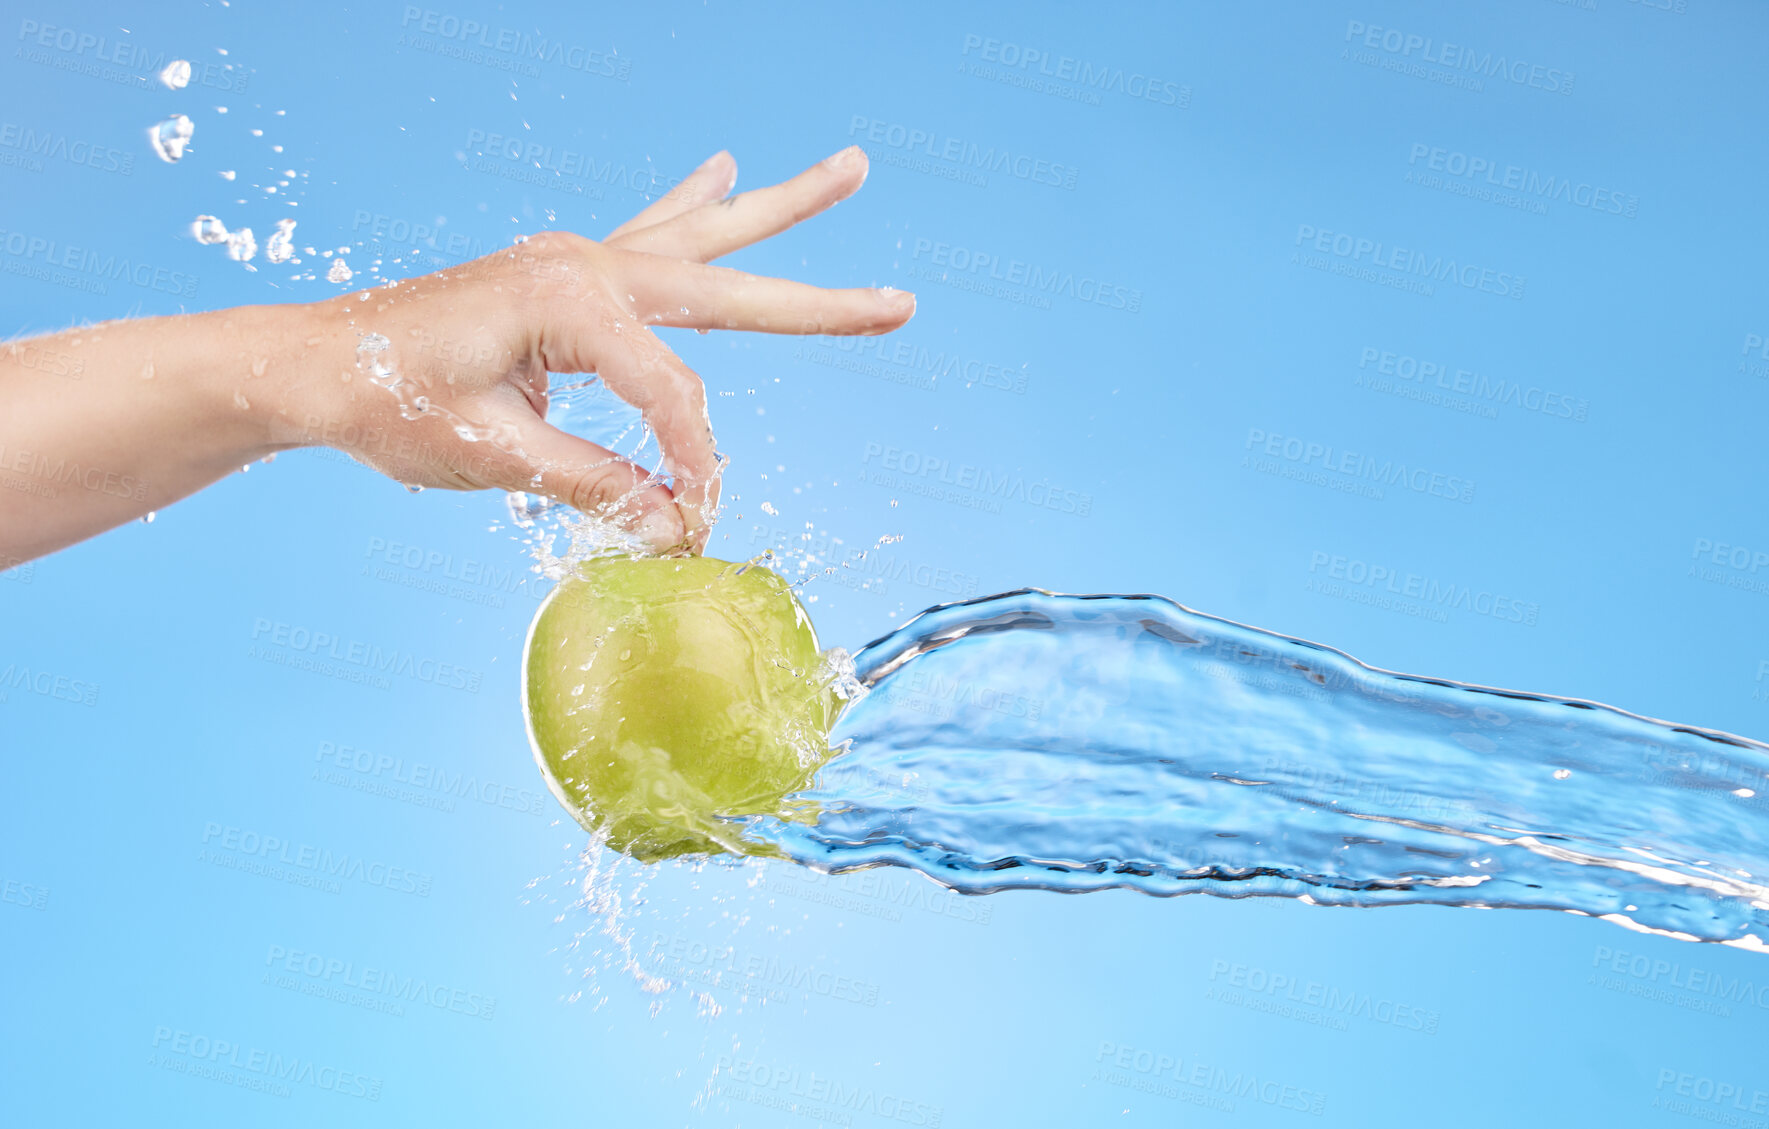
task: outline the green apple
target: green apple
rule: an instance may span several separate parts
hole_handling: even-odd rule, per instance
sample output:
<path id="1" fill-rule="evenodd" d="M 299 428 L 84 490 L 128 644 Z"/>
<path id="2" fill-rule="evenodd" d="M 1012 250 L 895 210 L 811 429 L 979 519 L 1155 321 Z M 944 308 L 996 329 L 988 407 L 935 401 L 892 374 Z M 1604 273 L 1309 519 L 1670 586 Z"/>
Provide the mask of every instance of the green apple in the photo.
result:
<path id="1" fill-rule="evenodd" d="M 598 559 L 582 563 L 545 599 L 530 629 L 523 667 L 525 714 L 534 755 L 554 794 L 586 830 L 607 832 L 609 844 L 646 862 L 691 853 L 769 853 L 717 817 L 774 814 L 790 819 L 809 816 L 782 799 L 807 785 L 813 772 L 832 755 L 826 739 L 841 702 L 822 675 L 819 647 L 810 620 L 784 580 L 767 568 L 702 557 Z"/>

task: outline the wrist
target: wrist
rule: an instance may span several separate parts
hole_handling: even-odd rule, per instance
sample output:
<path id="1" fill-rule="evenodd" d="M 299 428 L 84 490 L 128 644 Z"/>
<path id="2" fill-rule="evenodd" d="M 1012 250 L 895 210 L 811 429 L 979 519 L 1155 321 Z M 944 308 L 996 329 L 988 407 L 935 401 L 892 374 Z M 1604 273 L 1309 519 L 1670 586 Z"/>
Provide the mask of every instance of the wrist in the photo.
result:
<path id="1" fill-rule="evenodd" d="M 210 370 L 220 378 L 210 394 L 214 409 L 234 419 L 244 430 L 256 458 L 284 450 L 317 445 L 333 445 L 344 422 L 340 414 L 345 400 L 338 393 L 354 375 L 355 335 L 333 299 L 316 303 L 243 307 L 200 316 L 216 319 L 206 327 L 212 351 Z"/>

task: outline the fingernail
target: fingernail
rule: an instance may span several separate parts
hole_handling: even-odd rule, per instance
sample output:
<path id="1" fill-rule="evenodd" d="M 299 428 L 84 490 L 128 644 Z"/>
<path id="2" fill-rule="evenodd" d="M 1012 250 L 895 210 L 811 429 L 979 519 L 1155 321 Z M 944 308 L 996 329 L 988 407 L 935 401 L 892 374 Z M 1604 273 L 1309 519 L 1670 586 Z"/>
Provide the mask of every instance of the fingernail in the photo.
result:
<path id="1" fill-rule="evenodd" d="M 878 288 L 877 293 L 883 302 L 894 309 L 914 311 L 916 305 L 916 297 L 914 293 L 897 289 L 892 287 Z"/>
<path id="2" fill-rule="evenodd" d="M 684 530 L 680 517 L 674 512 L 674 506 L 652 510 L 642 521 L 636 531 L 641 540 L 654 549 L 661 551 L 673 548 L 683 540 Z"/>
<path id="3" fill-rule="evenodd" d="M 698 172 L 704 170 L 713 165 L 720 160 L 729 156 L 728 151 L 722 150 L 707 158 L 695 171 Z"/>
<path id="4" fill-rule="evenodd" d="M 826 163 L 835 169 L 846 169 L 851 167 L 858 161 L 863 158 L 863 149 L 857 144 L 846 148 L 826 159 Z"/>

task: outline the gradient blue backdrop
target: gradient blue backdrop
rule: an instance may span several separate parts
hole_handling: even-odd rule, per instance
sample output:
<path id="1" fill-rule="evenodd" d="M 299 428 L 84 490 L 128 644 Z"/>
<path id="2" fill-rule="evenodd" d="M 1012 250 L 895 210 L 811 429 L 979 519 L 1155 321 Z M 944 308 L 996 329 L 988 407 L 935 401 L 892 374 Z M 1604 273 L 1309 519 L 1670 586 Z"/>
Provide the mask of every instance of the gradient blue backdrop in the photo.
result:
<path id="1" fill-rule="evenodd" d="M 14 5 L 0 68 L 0 291 L 10 333 L 106 318 L 328 297 L 324 256 L 250 270 L 188 234 L 200 212 L 267 235 L 293 217 L 298 248 L 342 249 L 361 283 L 428 270 L 545 227 L 600 235 L 722 146 L 738 157 L 741 188 L 770 184 L 855 141 L 874 157 L 860 195 L 730 264 L 825 284 L 913 288 L 920 313 L 897 338 L 868 344 L 681 334 L 670 341 L 707 380 L 733 502 L 712 549 L 740 557 L 808 529 L 826 559 L 897 537 L 841 579 L 808 586 L 823 641 L 855 648 L 932 602 L 1017 587 L 1163 593 L 1198 609 L 1333 644 L 1379 666 L 1604 700 L 1643 713 L 1763 737 L 1769 618 L 1764 274 L 1763 8 L 1737 0 L 1155 4 L 1069 11 L 1049 5 L 280 5 Z M 548 1123 L 651 1125 L 1687 1124 L 1686 1115 L 1764 1124 L 1769 991 L 1715 997 L 1712 984 L 1769 984 L 1763 957 L 1652 938 L 1575 916 L 1414 908 L 1336 912 L 1295 903 L 1026 894 L 957 901 L 903 872 L 818 882 L 774 867 L 668 869 L 619 883 L 640 963 L 709 992 L 718 1016 L 678 989 L 645 993 L 577 898 L 582 834 L 543 792 L 517 708 L 519 649 L 539 591 L 501 579 L 526 563 L 500 497 L 407 492 L 331 452 L 295 452 L 157 515 L 0 578 L 0 750 L 9 787 L 0 845 L 4 1119 L 17 1125 Z M 400 650 L 472 672 L 468 690 L 398 676 L 374 686 L 293 669 L 276 625 Z M 1344 489 L 1347 450 L 1473 485 L 1465 502 L 1391 485 L 1377 498 Z M 333 890 L 252 872 L 268 839 L 364 861 Z M 1463 587 L 1518 615 L 1386 603 L 1370 569 Z M 1397 248 L 1474 267 L 1506 296 L 1444 280 L 1429 295 L 1394 287 Z M 1334 1023 L 1288 998 L 1317 991 L 1432 1015 L 1430 1032 L 1359 1015 Z M 43 264 L 73 244 L 149 266 L 141 284 Z M 1455 392 L 1400 357 L 1531 389 L 1528 405 Z M 176 111 L 197 125 L 183 162 L 159 162 L 143 130 Z M 1057 490 L 1055 506 L 940 484 L 982 474 Z M 504 30 L 563 48 L 536 62 L 499 46 Z M 1506 58 L 1506 73 L 1469 83 L 1460 52 Z M 182 56 L 198 77 L 174 93 L 152 71 Z M 384 973 L 427 994 L 387 1012 Z M 267 1093 L 264 1061 L 314 1065 Z M 1009 279 L 1035 271 L 1076 289 L 1047 295 Z M 1207 1080 L 1239 1075 L 1261 1088 L 1228 1100 Z M 978 171 L 962 155 L 992 149 L 1014 160 Z"/>

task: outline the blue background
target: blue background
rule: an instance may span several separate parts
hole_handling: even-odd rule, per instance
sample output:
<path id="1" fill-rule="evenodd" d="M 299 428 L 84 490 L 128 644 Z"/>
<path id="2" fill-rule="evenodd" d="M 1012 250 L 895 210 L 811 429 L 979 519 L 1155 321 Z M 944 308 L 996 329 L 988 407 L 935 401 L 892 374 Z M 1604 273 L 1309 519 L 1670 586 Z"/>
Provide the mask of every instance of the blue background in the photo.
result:
<path id="1" fill-rule="evenodd" d="M 0 293 L 11 331 L 33 333 L 104 318 L 329 297 L 322 254 L 250 271 L 188 233 L 201 212 L 267 235 L 293 217 L 298 248 L 342 249 L 361 283 L 429 270 L 544 227 L 601 235 L 723 146 L 757 188 L 858 140 L 874 159 L 859 196 L 728 263 L 827 285 L 895 285 L 919 292 L 908 363 L 827 341 L 677 333 L 669 341 L 708 382 L 732 502 L 711 551 L 735 558 L 810 530 L 812 568 L 855 565 L 805 588 L 823 642 L 856 648 L 931 603 L 1012 588 L 1163 593 L 1197 609 L 1328 643 L 1387 668 L 1603 700 L 1647 715 L 1764 736 L 1769 529 L 1763 522 L 1769 319 L 1763 271 L 1762 7 L 1717 0 L 1136 5 L 1079 14 L 1045 5 L 508 5 L 28 5 L 8 18 L 0 123 L 133 158 L 97 168 L 0 144 Z M 1573 915 L 1034 894 L 958 900 L 906 872 L 828 879 L 763 865 L 625 869 L 612 882 L 637 964 L 695 986 L 646 992 L 582 898 L 582 834 L 543 792 L 517 706 L 520 647 L 540 589 L 499 580 L 528 561 L 500 497 L 407 492 L 334 453 L 306 451 L 250 468 L 170 510 L 0 577 L 0 664 L 96 687 L 91 704 L 0 686 L 0 751 L 9 785 L 0 848 L 5 1115 L 17 1125 L 572 1121 L 584 1124 L 1306 1124 L 1318 1097 L 1321 1125 L 1665 1123 L 1737 1110 L 1711 1094 L 1768 1090 L 1769 992 L 1722 1001 L 1689 984 L 1769 980 L 1763 957 L 1637 935 Z M 266 623 L 399 649 L 479 674 L 473 693 L 402 677 L 367 686 L 292 668 Z M 196 294 L 35 278 L 13 232 L 196 276 Z M 1315 247 L 1315 231 L 1406 248 L 1524 280 L 1517 298 L 1441 281 L 1429 295 L 1392 286 L 1401 273 Z M 1136 311 L 1062 295 L 986 293 L 937 244 L 1136 292 Z M 1466 503 L 1390 484 L 1373 498 L 1267 436 L 1369 455 L 1474 484 Z M 361 859 L 411 892 L 347 878 L 331 891 L 249 872 L 264 837 Z M 1379 373 L 1384 351 L 1554 394 L 1582 420 Z M 1509 599 L 1533 620 L 1385 602 L 1353 561 Z M 1432 1014 L 1432 1033 L 1359 1015 L 1335 1024 L 1282 1013 L 1273 977 Z M 911 130 L 1072 169 L 1073 186 L 975 169 L 892 146 Z M 1486 181 L 1431 168 L 1433 148 L 1570 182 L 1579 196 L 1469 196 Z M 1491 76 L 1475 88 L 1443 82 L 1446 42 L 1574 78 L 1567 94 Z M 1023 49 L 1160 82 L 1175 104 L 1038 76 Z M 444 38 L 461 20 L 556 40 L 591 72 Z M 1060 508 L 939 486 L 926 461 L 1064 490 Z M 266 1093 L 252 1051 L 373 1080 L 374 1102 L 301 1079 Z M 475 130 L 594 158 L 569 176 L 496 157 Z M 339 986 L 370 967 L 427 987 L 394 1015 Z M 1159 1056 L 1260 1081 L 1236 1099 L 1139 1067 Z M 183 162 L 157 161 L 142 131 L 175 111 L 197 123 Z M 153 81 L 153 67 L 185 57 L 199 78 L 176 93 Z M 412 782 L 418 763 L 475 781 L 470 794 Z M 915 358 L 963 362 L 932 383 Z"/>

